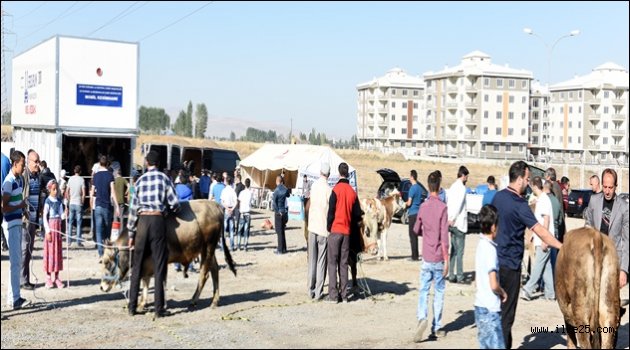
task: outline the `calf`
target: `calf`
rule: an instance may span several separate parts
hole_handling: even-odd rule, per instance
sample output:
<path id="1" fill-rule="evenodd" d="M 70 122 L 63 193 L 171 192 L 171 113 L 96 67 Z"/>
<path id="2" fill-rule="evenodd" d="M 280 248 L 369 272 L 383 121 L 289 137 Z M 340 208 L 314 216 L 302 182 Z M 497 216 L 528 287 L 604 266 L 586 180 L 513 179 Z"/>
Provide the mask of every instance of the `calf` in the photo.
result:
<path id="1" fill-rule="evenodd" d="M 361 202 L 364 213 L 363 222 L 363 231 L 366 244 L 366 249 L 373 254 L 376 249 L 374 246 L 374 241 L 377 241 L 379 257 L 388 261 L 387 248 L 387 239 L 388 231 L 391 225 L 394 214 L 401 209 L 400 202 L 400 193 L 394 190 L 388 197 L 381 199 L 365 199 Z"/>

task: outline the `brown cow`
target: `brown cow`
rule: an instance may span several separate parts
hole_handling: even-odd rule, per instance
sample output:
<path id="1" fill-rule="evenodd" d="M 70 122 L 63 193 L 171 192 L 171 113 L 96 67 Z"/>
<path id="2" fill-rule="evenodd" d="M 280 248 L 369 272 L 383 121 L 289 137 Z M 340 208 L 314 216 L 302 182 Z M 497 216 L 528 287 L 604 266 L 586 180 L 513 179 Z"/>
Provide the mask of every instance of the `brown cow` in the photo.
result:
<path id="1" fill-rule="evenodd" d="M 614 348 L 616 336 L 620 321 L 619 270 L 618 258 L 615 246 L 610 238 L 591 228 L 586 227 L 573 230 L 567 233 L 564 238 L 564 244 L 558 255 L 556 265 L 555 282 L 556 296 L 567 326 L 567 348 L 575 348 L 577 344 L 582 348 Z M 603 332 L 600 327 L 607 327 L 615 332 Z"/>
<path id="2" fill-rule="evenodd" d="M 363 223 L 363 233 L 367 249 L 374 254 L 374 242 L 378 240 L 378 249 L 379 255 L 383 260 L 388 260 L 387 247 L 387 237 L 394 213 L 400 209 L 400 193 L 394 190 L 388 197 L 381 199 L 364 199 L 361 204 L 364 212 Z"/>
<path id="3" fill-rule="evenodd" d="M 224 217 L 222 209 L 216 202 L 207 200 L 195 200 L 181 203 L 181 207 L 176 216 L 169 216 L 166 221 L 166 235 L 169 254 L 168 263 L 179 262 L 184 266 L 184 276 L 187 277 L 188 264 L 201 254 L 200 265 L 201 265 L 198 284 L 191 301 L 191 307 L 196 306 L 201 292 L 207 280 L 209 271 L 211 273 L 214 289 L 212 307 L 217 307 L 219 299 L 219 267 L 214 253 L 220 237 L 222 241 L 225 259 L 232 272 L 236 275 L 235 266 L 225 241 L 223 221 Z M 101 281 L 101 290 L 107 292 L 117 283 L 126 277 L 129 272 L 129 250 L 123 247 L 128 247 L 128 233 L 126 227 L 113 246 L 109 246 L 105 249 L 102 260 L 104 276 Z M 147 299 L 149 280 L 154 273 L 152 257 L 147 255 L 143 263 L 142 287 L 143 287 L 142 297 L 139 303 L 139 309 L 143 309 Z"/>

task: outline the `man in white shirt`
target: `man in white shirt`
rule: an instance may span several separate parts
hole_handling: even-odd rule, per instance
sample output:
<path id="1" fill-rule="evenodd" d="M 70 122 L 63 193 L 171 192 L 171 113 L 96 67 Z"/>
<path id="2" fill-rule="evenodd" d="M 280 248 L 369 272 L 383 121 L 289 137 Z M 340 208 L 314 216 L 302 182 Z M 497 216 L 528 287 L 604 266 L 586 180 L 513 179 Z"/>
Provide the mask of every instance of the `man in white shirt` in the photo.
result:
<path id="1" fill-rule="evenodd" d="M 250 230 L 251 217 L 250 216 L 252 193 L 250 189 L 251 180 L 247 178 L 244 183 L 245 185 L 245 189 L 241 190 L 238 196 L 240 217 L 238 228 L 238 250 L 241 250 L 241 238 L 243 238 L 244 243 L 243 250 L 247 251 L 248 242 Z"/>
<path id="2" fill-rule="evenodd" d="M 70 237 L 72 237 L 72 226 L 76 221 L 76 234 L 74 242 L 71 244 L 71 248 L 83 247 L 81 236 L 81 232 L 83 209 L 83 205 L 86 193 L 85 182 L 84 178 L 81 175 L 81 166 L 77 165 L 74 168 L 74 175 L 69 179 L 66 196 L 69 200 L 69 219 L 67 231 Z"/>
<path id="3" fill-rule="evenodd" d="M 308 230 L 308 277 L 307 282 L 309 298 L 319 300 L 323 298 L 323 291 L 327 270 L 327 238 L 329 234 L 327 227 L 327 219 L 329 198 L 332 190 L 328 184 L 328 179 L 330 172 L 330 167 L 329 163 L 322 163 L 320 170 L 320 177 L 311 185 Z"/>
<path id="4" fill-rule="evenodd" d="M 555 300 L 554 284 L 550 258 L 550 249 L 535 233 L 532 238 L 535 246 L 535 261 L 530 278 L 526 284 L 522 289 L 521 299 L 528 300 L 532 300 L 532 295 L 542 275 L 544 286 L 545 299 L 550 300 Z M 543 190 L 542 178 L 535 176 L 532 182 L 532 189 L 537 198 L 536 203 L 536 207 L 534 213 L 536 218 L 539 223 L 549 230 L 552 237 L 555 233 L 553 221 L 553 212 L 551 202 L 547 194 Z"/>
<path id="5" fill-rule="evenodd" d="M 449 276 L 448 278 L 451 283 L 465 283 L 463 267 L 463 257 L 465 245 L 465 237 L 467 230 L 467 222 L 466 191 L 465 185 L 468 179 L 469 171 L 465 166 L 460 166 L 457 176 L 457 180 L 452 184 L 448 191 L 448 199 L 447 204 L 449 229 L 451 236 L 451 245 L 449 267 Z M 455 266 L 457 267 L 457 275 L 454 274 Z"/>
<path id="6" fill-rule="evenodd" d="M 231 186 L 233 181 L 231 177 L 227 176 L 224 180 L 225 188 L 221 192 L 220 200 L 222 205 L 224 209 L 224 225 L 225 229 L 229 232 L 230 236 L 230 248 L 233 252 L 235 250 L 235 246 L 234 237 L 235 229 L 234 210 L 237 204 L 238 199 L 235 191 L 233 187 Z"/>

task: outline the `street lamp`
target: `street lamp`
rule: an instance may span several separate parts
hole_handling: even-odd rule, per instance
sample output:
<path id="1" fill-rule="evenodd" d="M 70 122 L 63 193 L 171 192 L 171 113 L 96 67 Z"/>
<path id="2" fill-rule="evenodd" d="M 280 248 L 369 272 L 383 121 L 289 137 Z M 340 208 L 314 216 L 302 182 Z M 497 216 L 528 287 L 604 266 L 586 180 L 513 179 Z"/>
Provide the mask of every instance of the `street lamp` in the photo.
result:
<path id="1" fill-rule="evenodd" d="M 550 91 L 551 71 L 551 63 L 553 51 L 556 46 L 562 39 L 579 35 L 581 31 L 577 30 L 573 30 L 569 33 L 562 36 L 556 39 L 551 46 L 541 36 L 536 33 L 530 28 L 524 28 L 523 32 L 529 35 L 535 36 L 541 40 L 545 46 L 547 50 L 547 85 L 549 96 L 549 100 L 551 95 Z M 545 130 L 546 141 L 545 144 L 545 156 L 548 163 L 549 161 L 549 124 Z"/>

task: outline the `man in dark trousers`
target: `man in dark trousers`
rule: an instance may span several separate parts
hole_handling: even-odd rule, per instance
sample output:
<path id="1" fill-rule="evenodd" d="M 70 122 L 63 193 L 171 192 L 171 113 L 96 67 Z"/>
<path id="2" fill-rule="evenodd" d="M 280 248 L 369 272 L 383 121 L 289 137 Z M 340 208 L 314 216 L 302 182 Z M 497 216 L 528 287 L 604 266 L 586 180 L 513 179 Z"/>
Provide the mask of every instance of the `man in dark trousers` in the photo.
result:
<path id="1" fill-rule="evenodd" d="M 276 188 L 273 193 L 272 198 L 272 208 L 275 214 L 275 228 L 277 235 L 278 244 L 275 254 L 280 255 L 287 253 L 285 232 L 288 219 L 288 209 L 286 203 L 290 193 L 284 184 L 284 178 L 279 174 L 276 179 Z"/>
<path id="2" fill-rule="evenodd" d="M 330 233 L 328 237 L 328 253 L 327 251 L 329 282 L 329 298 L 328 302 L 336 304 L 339 300 L 339 295 L 344 303 L 348 302 L 347 294 L 348 272 L 348 261 L 350 246 L 350 235 L 352 226 L 356 224 L 361 218 L 362 213 L 356 192 L 350 185 L 348 180 L 349 170 L 348 164 L 342 162 L 338 168 L 340 179 L 333 189 L 330 196 L 327 220 L 327 229 Z M 339 286 L 337 286 L 337 272 L 339 272 Z"/>
<path id="3" fill-rule="evenodd" d="M 146 253 L 150 251 L 153 259 L 155 284 L 155 317 L 159 318 L 168 315 L 164 308 L 164 283 L 166 279 L 168 252 L 166 237 L 166 229 L 165 214 L 169 211 L 176 212 L 179 208 L 179 202 L 173 184 L 167 175 L 157 170 L 159 153 L 153 150 L 147 154 L 146 159 L 147 172 L 136 181 L 136 191 L 132 201 L 128 224 L 129 236 L 129 247 L 134 249 L 128 311 L 131 316 L 136 314 L 137 303 L 142 265 Z M 167 202 L 170 208 L 165 207 Z"/>

